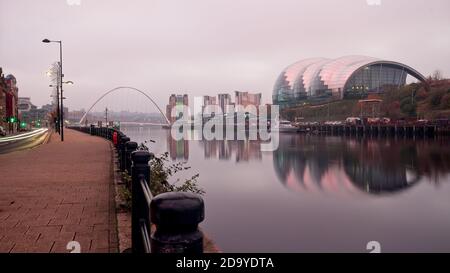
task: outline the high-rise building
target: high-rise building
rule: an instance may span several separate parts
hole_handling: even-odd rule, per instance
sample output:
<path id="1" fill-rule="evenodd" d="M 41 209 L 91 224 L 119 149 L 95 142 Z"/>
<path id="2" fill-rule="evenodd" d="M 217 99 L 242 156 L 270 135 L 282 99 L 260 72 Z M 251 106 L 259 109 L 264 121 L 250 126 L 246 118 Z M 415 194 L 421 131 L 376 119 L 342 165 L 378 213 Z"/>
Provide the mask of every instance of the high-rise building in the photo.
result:
<path id="1" fill-rule="evenodd" d="M 227 93 L 221 93 L 223 94 L 218 94 L 218 104 L 220 107 L 223 113 L 226 113 L 227 111 L 227 106 L 232 105 L 231 99 L 231 95 Z"/>
<path id="2" fill-rule="evenodd" d="M 203 106 L 212 105 L 216 105 L 216 97 L 212 96 L 203 96 Z"/>
<path id="3" fill-rule="evenodd" d="M 217 105 L 216 98 L 217 97 L 209 96 L 203 96 L 202 115 L 204 112 L 206 111 L 204 111 L 207 106 L 212 106 Z"/>
<path id="4" fill-rule="evenodd" d="M 188 106 L 189 104 L 188 100 L 188 96 L 187 94 L 181 95 L 172 94 L 169 98 L 169 103 L 166 107 L 166 115 L 171 124 L 177 120 L 182 117 L 183 113 L 181 108 L 177 109 L 177 113 L 175 117 L 171 117 L 172 110 L 174 107 L 181 106 Z"/>
<path id="5" fill-rule="evenodd" d="M 260 93 L 251 93 L 247 92 L 235 91 L 235 102 L 236 106 L 239 105 L 241 105 L 245 107 L 249 105 L 259 106 L 261 104 L 261 100 L 262 94 Z"/>

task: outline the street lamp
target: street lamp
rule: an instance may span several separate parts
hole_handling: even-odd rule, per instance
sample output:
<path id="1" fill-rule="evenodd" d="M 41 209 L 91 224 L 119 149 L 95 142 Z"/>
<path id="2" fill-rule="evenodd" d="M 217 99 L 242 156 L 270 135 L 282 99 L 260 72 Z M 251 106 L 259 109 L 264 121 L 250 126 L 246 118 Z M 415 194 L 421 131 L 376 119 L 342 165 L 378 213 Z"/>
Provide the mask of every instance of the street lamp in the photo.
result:
<path id="1" fill-rule="evenodd" d="M 61 141 L 64 141 L 64 117 L 63 96 L 63 76 L 64 76 L 62 68 L 62 41 L 60 40 L 53 41 L 48 39 L 45 39 L 41 41 L 44 43 L 50 43 L 52 42 L 59 43 L 60 53 L 60 63 L 59 61 L 60 69 L 60 90 L 61 94 L 60 99 L 61 99 L 60 104 L 59 114 L 60 118 L 60 125 L 59 123 L 60 129 Z"/>

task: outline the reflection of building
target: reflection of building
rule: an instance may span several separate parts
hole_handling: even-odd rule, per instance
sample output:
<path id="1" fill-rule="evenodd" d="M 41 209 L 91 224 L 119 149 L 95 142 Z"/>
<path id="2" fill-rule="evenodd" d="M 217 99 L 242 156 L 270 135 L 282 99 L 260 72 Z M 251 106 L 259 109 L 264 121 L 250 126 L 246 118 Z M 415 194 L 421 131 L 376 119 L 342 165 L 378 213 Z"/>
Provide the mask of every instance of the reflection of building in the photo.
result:
<path id="1" fill-rule="evenodd" d="M 171 135 L 170 130 L 168 131 L 167 132 L 167 144 L 170 158 L 173 160 L 177 160 L 181 159 L 188 160 L 189 158 L 189 141 L 185 139 L 181 140 L 178 141 L 173 139 Z"/>
<path id="2" fill-rule="evenodd" d="M 232 154 L 231 147 L 229 141 L 221 141 L 219 144 L 219 159 L 222 160 L 228 160 L 230 159 Z"/>
<path id="3" fill-rule="evenodd" d="M 281 106 L 279 107 L 292 107 L 300 105 L 306 102 L 325 101 L 333 99 L 356 98 L 366 98 L 368 94 L 383 92 L 385 86 L 400 86 L 405 84 L 407 75 L 410 75 L 424 82 L 425 78 L 418 72 L 409 66 L 395 62 L 382 60 L 375 58 L 363 56 L 346 56 L 336 59 L 315 58 L 302 60 L 291 65 L 282 71 L 275 84 L 273 92 L 273 103 Z"/>
<path id="4" fill-rule="evenodd" d="M 183 110 L 181 106 L 188 106 L 188 95 L 186 94 L 182 95 L 178 95 L 172 94 L 169 98 L 169 103 L 166 107 L 166 115 L 170 122 L 171 123 L 172 123 L 181 118 L 183 114 L 182 110 Z M 177 111 L 176 116 L 172 117 L 172 110 L 173 108 L 177 109 Z"/>
<path id="5" fill-rule="evenodd" d="M 247 161 L 254 159 L 260 160 L 262 158 L 261 145 L 260 141 L 252 141 L 248 140 L 214 140 L 208 141 L 206 140 L 202 141 L 203 145 L 204 153 L 204 157 L 209 159 L 212 158 L 218 158 L 222 160 L 230 160 L 234 154 L 236 162 Z"/>
<path id="6" fill-rule="evenodd" d="M 373 194 L 378 194 L 401 191 L 410 187 L 418 181 L 419 176 L 407 170 L 406 165 L 412 163 L 417 154 L 413 153 L 407 154 L 399 149 L 394 149 L 389 145 L 385 145 L 377 140 L 372 142 L 361 140 L 348 140 L 331 137 L 319 137 L 311 138 L 295 135 L 280 135 L 280 144 L 278 149 L 273 152 L 273 163 L 275 171 L 281 182 L 290 189 L 297 191 L 313 191 L 354 192 L 357 188 L 361 191 Z"/>
<path id="7" fill-rule="evenodd" d="M 215 158 L 216 158 L 217 154 L 217 144 L 218 140 L 211 140 L 209 141 L 204 141 L 203 144 L 204 152 L 204 156 L 206 159 Z"/>
<path id="8" fill-rule="evenodd" d="M 249 105 L 259 106 L 261 103 L 261 97 L 262 97 L 261 93 L 257 93 L 253 94 L 248 92 L 245 92 L 235 91 L 235 104 L 237 105 L 241 105 L 245 107 Z"/>

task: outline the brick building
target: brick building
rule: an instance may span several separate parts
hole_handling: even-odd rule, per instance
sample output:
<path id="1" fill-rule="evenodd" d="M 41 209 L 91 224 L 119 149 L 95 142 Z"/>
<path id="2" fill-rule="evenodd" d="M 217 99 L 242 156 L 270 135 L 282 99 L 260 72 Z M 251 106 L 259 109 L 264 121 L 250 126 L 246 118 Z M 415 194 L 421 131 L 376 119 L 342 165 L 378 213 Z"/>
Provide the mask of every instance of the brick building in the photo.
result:
<path id="1" fill-rule="evenodd" d="M 0 126 L 1 126 L 6 129 L 7 129 L 7 125 L 6 106 L 6 99 L 7 87 L 6 80 L 4 77 L 1 66 L 0 69 Z"/>
<path id="2" fill-rule="evenodd" d="M 1 67 L 0 69 L 0 124 L 9 134 L 14 133 L 18 130 L 18 90 L 16 78 L 11 74 L 4 76 Z"/>

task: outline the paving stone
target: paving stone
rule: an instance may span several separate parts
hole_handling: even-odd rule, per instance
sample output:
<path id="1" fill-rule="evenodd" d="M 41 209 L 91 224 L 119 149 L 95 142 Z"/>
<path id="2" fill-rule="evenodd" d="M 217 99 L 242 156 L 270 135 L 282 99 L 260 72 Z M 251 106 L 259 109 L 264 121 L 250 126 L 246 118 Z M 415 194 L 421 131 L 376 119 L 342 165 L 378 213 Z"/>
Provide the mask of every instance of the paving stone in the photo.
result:
<path id="1" fill-rule="evenodd" d="M 49 142 L 33 149 L 0 155 L 0 172 L 2 176 L 0 183 L 0 196 L 4 197 L 0 202 L 0 252 L 35 252 L 39 253 L 56 252 L 67 253 L 66 244 L 72 240 L 78 240 L 82 246 L 82 252 L 107 252 L 111 249 L 117 249 L 117 240 L 110 240 L 110 234 L 116 227 L 112 226 L 113 220 L 109 217 L 116 217 L 111 211 L 112 195 L 110 191 L 112 181 L 111 172 L 111 145 L 104 139 L 75 131 L 65 129 L 65 142 L 60 142 L 59 135 L 53 134 Z"/>

